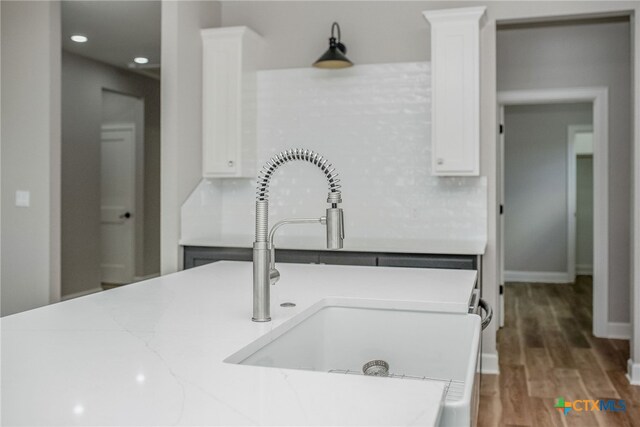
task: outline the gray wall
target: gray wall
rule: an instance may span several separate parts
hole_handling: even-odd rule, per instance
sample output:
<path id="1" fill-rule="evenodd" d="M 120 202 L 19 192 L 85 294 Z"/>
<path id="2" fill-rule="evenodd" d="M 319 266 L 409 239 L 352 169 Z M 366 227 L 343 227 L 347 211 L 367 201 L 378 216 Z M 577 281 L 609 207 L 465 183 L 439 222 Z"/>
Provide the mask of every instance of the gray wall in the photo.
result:
<path id="1" fill-rule="evenodd" d="M 60 143 L 60 4 L 56 2 L 25 2 L 1 1 L 1 83 L 2 88 L 1 109 L 1 231 L 1 312 L 2 316 L 30 309 L 57 301 L 60 295 L 59 251 L 60 239 L 59 175 Z M 31 192 L 31 206 L 27 208 L 14 207 L 15 190 L 25 190 Z"/>
<path id="2" fill-rule="evenodd" d="M 630 217 L 631 123 L 630 26 L 628 22 L 613 22 L 572 25 L 528 26 L 516 26 L 497 30 L 497 73 L 498 91 L 513 90 L 595 86 L 604 86 L 609 88 L 609 298 L 609 320 L 615 322 L 629 322 L 630 268 Z"/>
<path id="3" fill-rule="evenodd" d="M 593 261 L 593 164 L 593 156 L 579 156 L 576 160 L 576 185 L 577 189 L 576 194 L 576 263 L 577 273 L 583 272 L 588 273 L 592 271 Z"/>
<path id="4" fill-rule="evenodd" d="M 507 106 L 505 110 L 505 271 L 566 272 L 568 268 L 567 249 L 567 171 L 568 167 L 567 148 L 568 125 L 589 125 L 592 121 L 592 106 L 588 104 L 557 104 L 546 105 Z"/>
<path id="5" fill-rule="evenodd" d="M 66 52 L 62 55 L 62 204 L 63 208 L 62 223 L 62 293 L 66 295 L 94 289 L 100 286 L 100 129 L 102 122 L 102 90 L 106 89 L 143 98 L 145 102 L 145 180 L 144 194 L 137 196 L 144 197 L 144 275 L 159 272 L 159 216 L 160 86 L 158 81 Z"/>

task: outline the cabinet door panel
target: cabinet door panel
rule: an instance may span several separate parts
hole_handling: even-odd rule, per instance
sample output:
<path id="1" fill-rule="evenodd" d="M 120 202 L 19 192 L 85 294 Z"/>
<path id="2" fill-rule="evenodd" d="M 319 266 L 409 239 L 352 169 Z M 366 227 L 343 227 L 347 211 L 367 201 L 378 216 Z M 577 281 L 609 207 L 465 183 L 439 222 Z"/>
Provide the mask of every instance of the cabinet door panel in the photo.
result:
<path id="1" fill-rule="evenodd" d="M 239 143 L 240 111 L 240 82 L 241 78 L 239 41 L 231 40 L 226 40 L 222 43 L 218 41 L 205 41 L 205 48 L 207 43 L 216 43 L 204 49 L 203 64 L 203 157 L 205 174 L 222 175 L 232 175 L 236 173 L 237 163 L 237 148 Z"/>
<path id="2" fill-rule="evenodd" d="M 480 128 L 480 40 L 479 33 L 481 20 L 487 7 L 477 7 L 424 11 L 424 15 L 431 25 L 431 89 L 432 95 L 431 116 L 432 174 L 444 176 L 479 176 Z"/>
<path id="3" fill-rule="evenodd" d="M 203 176 L 207 178 L 223 178 L 254 177 L 256 172 L 256 158 L 257 154 L 256 135 L 257 120 L 256 107 L 256 81 L 257 58 L 260 54 L 260 37 L 246 26 L 202 29 L 201 33 L 203 44 L 203 97 L 202 101 L 203 141 Z"/>

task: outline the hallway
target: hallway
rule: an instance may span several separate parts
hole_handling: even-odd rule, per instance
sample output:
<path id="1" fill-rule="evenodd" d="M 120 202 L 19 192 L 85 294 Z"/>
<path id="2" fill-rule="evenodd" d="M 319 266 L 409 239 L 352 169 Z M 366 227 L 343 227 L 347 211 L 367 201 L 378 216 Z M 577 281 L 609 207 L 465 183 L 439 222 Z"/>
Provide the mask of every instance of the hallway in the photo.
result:
<path id="1" fill-rule="evenodd" d="M 627 426 L 640 425 L 640 386 L 630 386 L 625 376 L 629 350 L 629 341 L 596 338 L 592 334 L 592 276 L 578 276 L 576 283 L 569 285 L 511 283 L 505 286 L 505 325 L 498 333 L 498 347 L 500 362 L 500 375 L 484 375 L 482 379 L 479 426 Z M 626 412 L 601 411 L 585 412 L 570 411 L 566 416 L 553 406 L 558 397 L 563 397 L 565 401 L 606 399 L 625 400 Z"/>

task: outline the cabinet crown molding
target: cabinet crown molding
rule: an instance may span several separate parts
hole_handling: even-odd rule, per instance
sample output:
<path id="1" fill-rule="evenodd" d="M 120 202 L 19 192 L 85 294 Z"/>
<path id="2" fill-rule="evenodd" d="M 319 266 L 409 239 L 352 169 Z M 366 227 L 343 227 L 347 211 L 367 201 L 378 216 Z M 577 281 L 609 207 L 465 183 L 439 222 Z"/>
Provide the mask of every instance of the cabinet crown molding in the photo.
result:
<path id="1" fill-rule="evenodd" d="M 478 6 L 476 7 L 457 8 L 449 9 L 427 10 L 422 12 L 427 21 L 432 24 L 444 22 L 467 20 L 479 20 L 485 16 L 486 10 L 486 6 Z"/>

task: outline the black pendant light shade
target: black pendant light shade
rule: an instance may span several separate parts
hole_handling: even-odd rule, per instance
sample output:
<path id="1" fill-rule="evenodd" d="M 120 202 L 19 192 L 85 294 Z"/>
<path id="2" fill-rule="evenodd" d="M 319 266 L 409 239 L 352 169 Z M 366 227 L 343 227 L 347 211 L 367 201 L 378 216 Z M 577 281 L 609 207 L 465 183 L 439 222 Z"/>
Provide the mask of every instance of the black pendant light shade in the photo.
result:
<path id="1" fill-rule="evenodd" d="M 339 24 L 335 21 L 332 25 L 331 34 L 329 41 L 329 49 L 312 65 L 315 67 L 329 69 L 337 69 L 350 67 L 354 64 L 345 56 L 347 50 L 344 44 L 341 43 L 341 37 Z M 334 35 L 336 28 L 338 36 L 337 41 Z"/>

